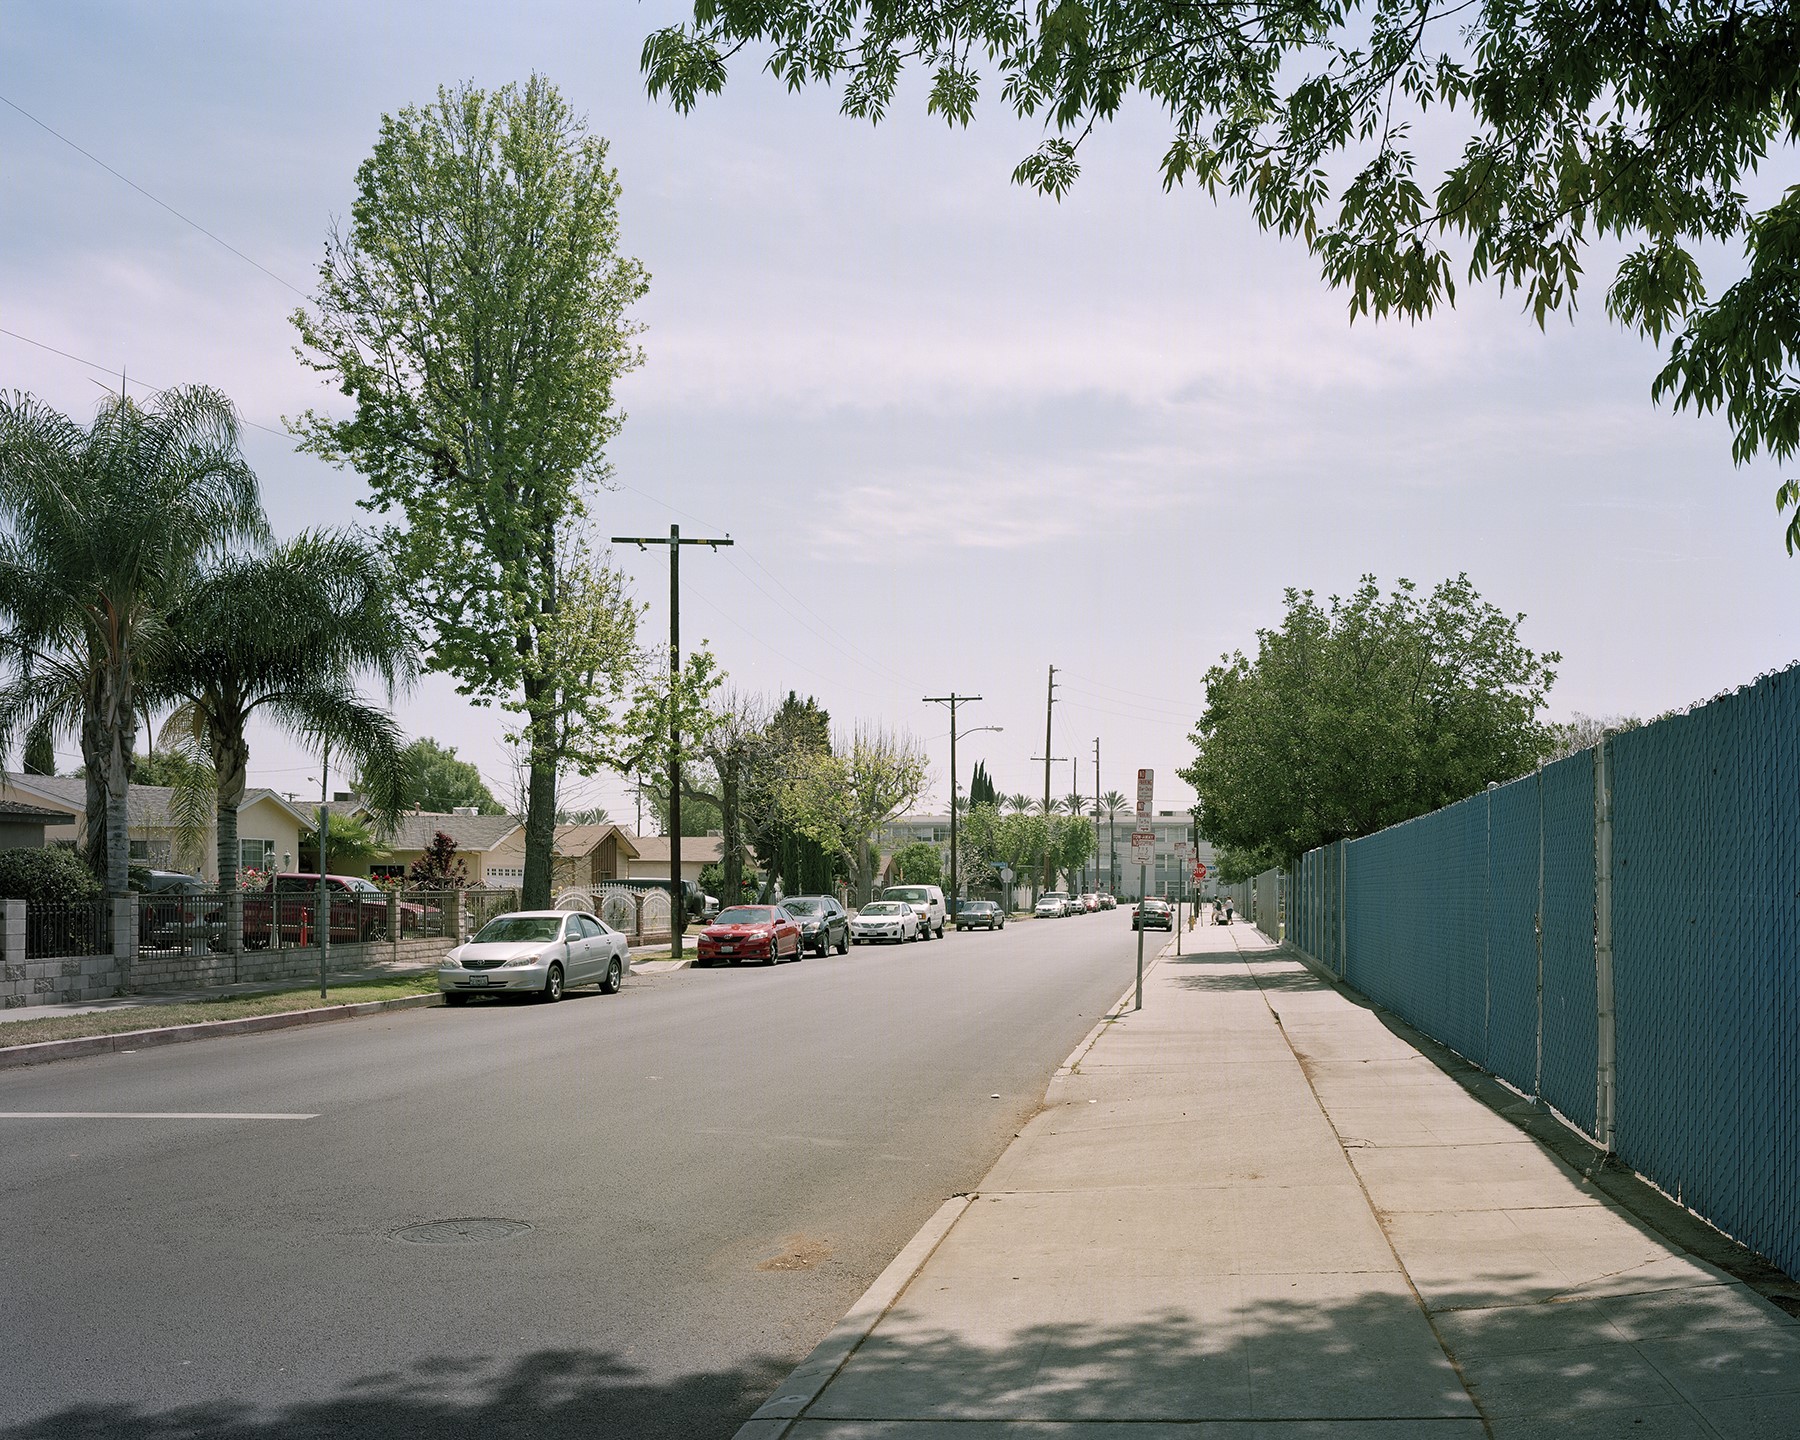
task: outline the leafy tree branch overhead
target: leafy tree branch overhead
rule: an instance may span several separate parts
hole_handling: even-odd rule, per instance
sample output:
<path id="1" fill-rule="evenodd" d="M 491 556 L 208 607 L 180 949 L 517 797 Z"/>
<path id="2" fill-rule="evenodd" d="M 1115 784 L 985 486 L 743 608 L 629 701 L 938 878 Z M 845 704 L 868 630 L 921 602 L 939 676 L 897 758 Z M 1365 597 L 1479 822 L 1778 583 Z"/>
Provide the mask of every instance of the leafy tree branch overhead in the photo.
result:
<path id="1" fill-rule="evenodd" d="M 1016 167 L 1014 179 L 1059 197 L 1077 180 L 1083 142 L 1137 97 L 1165 114 L 1164 188 L 1189 182 L 1246 200 L 1261 227 L 1306 242 L 1329 282 L 1349 292 L 1351 314 L 1420 318 L 1455 300 L 1458 276 L 1518 291 L 1536 323 L 1575 308 L 1586 255 L 1598 244 L 1624 248 L 1605 293 L 1610 315 L 1670 349 L 1651 389 L 1655 399 L 1728 417 L 1739 462 L 1763 451 L 1786 460 L 1800 447 L 1800 185 L 1758 210 L 1743 192 L 1792 153 L 1800 131 L 1800 6 L 1774 0 L 1207 0 L 696 0 L 692 22 L 651 33 L 640 57 L 649 90 L 684 110 L 723 88 L 731 61 L 748 51 L 785 85 L 839 84 L 846 114 L 881 120 L 909 64 L 928 72 L 927 111 L 966 127 L 987 83 L 1017 116 L 1041 119 L 1048 138 Z M 1699 253 L 1709 243 L 1742 248 L 1742 271 L 1715 295 L 1703 279 Z M 1790 553 L 1800 541 L 1800 482 L 1779 489 Z M 1416 148 L 1448 138 L 1455 158 L 1426 174 Z"/>

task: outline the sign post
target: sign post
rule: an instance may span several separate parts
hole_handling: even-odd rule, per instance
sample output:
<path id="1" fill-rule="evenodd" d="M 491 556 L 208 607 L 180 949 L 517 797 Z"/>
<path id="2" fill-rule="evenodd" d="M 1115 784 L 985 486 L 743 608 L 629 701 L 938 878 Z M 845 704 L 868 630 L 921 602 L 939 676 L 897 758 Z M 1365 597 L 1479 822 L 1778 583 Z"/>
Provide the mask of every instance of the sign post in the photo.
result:
<path id="1" fill-rule="evenodd" d="M 1153 769 L 1139 769 L 1137 784 L 1136 811 L 1137 824 L 1133 836 L 1133 858 L 1139 866 L 1140 878 L 1136 929 L 1137 935 L 1135 1010 L 1142 1010 L 1144 924 L 1143 906 L 1147 896 L 1147 867 L 1154 855 L 1154 833 L 1150 826 L 1152 815 Z"/>

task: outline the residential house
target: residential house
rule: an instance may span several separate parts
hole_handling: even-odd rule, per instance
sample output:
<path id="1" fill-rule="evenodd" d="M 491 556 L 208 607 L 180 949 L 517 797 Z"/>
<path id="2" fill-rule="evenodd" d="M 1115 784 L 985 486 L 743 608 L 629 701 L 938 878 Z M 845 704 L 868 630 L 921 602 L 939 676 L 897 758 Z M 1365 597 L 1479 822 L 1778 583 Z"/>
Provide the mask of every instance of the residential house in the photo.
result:
<path id="1" fill-rule="evenodd" d="M 61 828 L 73 823 L 76 817 L 67 811 L 16 801 L 0 802 L 0 849 L 37 849 L 46 847 L 46 828 L 52 826 Z"/>
<path id="2" fill-rule="evenodd" d="M 167 787 L 131 785 L 127 795 L 128 833 L 131 862 L 157 868 L 190 871 L 210 881 L 218 880 L 216 827 L 210 822 L 202 836 L 185 836 L 171 806 L 174 792 Z M 291 868 L 298 851 L 299 833 L 312 823 L 308 814 L 270 789 L 249 789 L 238 809 L 239 869 Z M 82 778 L 0 772 L 0 802 L 49 807 L 68 818 L 44 825 L 44 842 L 81 846 L 85 833 L 86 782 Z"/>
<path id="3" fill-rule="evenodd" d="M 590 889 L 606 882 L 628 878 L 630 863 L 641 856 L 632 836 L 613 823 L 558 825 L 555 836 L 555 853 L 552 889 L 558 893 L 568 890 Z"/>
<path id="4" fill-rule="evenodd" d="M 627 836 L 636 854 L 627 860 L 625 879 L 669 881 L 671 861 L 669 837 L 661 835 Z M 702 867 L 723 862 L 723 838 L 718 835 L 703 836 L 683 836 L 681 840 L 681 875 L 683 880 L 697 886 Z"/>
<path id="5" fill-rule="evenodd" d="M 368 867 L 370 875 L 405 877 L 413 862 L 421 858 L 441 831 L 454 840 L 472 885 L 494 888 L 516 887 L 523 882 L 524 830 L 516 815 L 479 815 L 471 809 L 449 812 L 406 812 L 391 831 L 375 831 L 389 853 L 385 859 Z"/>

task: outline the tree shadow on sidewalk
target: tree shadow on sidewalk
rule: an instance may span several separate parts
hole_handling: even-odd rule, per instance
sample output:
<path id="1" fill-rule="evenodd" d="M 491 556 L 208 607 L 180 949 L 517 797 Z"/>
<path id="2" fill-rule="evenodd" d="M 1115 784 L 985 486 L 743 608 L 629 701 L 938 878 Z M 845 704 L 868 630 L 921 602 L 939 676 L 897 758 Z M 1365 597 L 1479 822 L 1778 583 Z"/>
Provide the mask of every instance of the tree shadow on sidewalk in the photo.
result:
<path id="1" fill-rule="evenodd" d="M 657 1380 L 611 1352 L 545 1349 L 503 1365 L 466 1353 L 423 1360 L 407 1372 L 376 1373 L 353 1381 L 334 1397 L 267 1408 L 227 1398 L 161 1410 L 128 1403 L 76 1404 L 0 1431 L 5 1440 L 308 1440 L 312 1437 L 381 1437 L 385 1440 L 480 1440 L 618 1437 L 622 1440 L 726 1440 L 791 1369 L 792 1359 L 760 1358 L 746 1365 Z M 480 1351 L 480 1337 L 471 1335 L 467 1351 Z"/>

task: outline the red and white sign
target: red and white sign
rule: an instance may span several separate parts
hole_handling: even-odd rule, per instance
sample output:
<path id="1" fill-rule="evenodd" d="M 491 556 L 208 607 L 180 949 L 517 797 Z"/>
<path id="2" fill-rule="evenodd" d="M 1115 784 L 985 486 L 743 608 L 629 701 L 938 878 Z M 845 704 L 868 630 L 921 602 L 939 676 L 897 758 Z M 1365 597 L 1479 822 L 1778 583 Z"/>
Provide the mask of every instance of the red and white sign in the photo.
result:
<path id="1" fill-rule="evenodd" d="M 1141 823 L 1151 819 L 1153 799 L 1153 769 L 1138 769 L 1137 780 L 1136 815 Z"/>
<path id="2" fill-rule="evenodd" d="M 1195 865 L 1192 871 L 1192 878 L 1197 881 L 1205 879 L 1208 873 L 1206 865 L 1203 862 Z"/>
<path id="3" fill-rule="evenodd" d="M 1139 829 L 1131 835 L 1131 855 L 1129 863 L 1140 866 L 1149 866 L 1155 864 L 1155 832 L 1148 829 Z"/>

